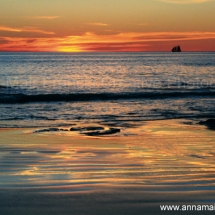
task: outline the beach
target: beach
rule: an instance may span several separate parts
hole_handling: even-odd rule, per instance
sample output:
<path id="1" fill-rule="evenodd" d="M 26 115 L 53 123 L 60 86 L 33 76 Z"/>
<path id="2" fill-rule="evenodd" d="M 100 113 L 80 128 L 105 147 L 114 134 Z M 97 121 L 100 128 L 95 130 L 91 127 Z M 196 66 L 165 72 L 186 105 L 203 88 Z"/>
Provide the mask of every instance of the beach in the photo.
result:
<path id="1" fill-rule="evenodd" d="M 23 1 L 13 0 L 6 1 L 0 0 L 0 187 L 0 215 L 178 215 L 214 214 L 215 210 L 215 37 L 214 13 L 215 0 L 96 0 L 92 1 L 62 0 Z"/>
<path id="2" fill-rule="evenodd" d="M 99 136 L 89 136 L 79 131 L 70 131 L 70 127 L 58 127 L 58 131 L 49 131 L 43 128 L 1 128 L 0 133 L 1 162 L 0 193 L 0 214 L 116 214 L 173 214 L 177 212 L 162 212 L 159 205 L 166 205 L 215 204 L 214 180 L 215 148 L 214 150 L 215 135 L 214 131 L 208 129 L 203 125 L 199 125 L 196 121 L 182 120 L 162 120 L 146 121 L 140 126 L 121 129 L 119 133 Z M 79 124 L 75 122 L 72 128 L 94 127 L 103 125 L 89 124 Z M 196 212 L 186 211 L 186 214 L 196 214 Z M 205 215 L 213 212 L 205 211 Z M 176 213 L 184 214 L 184 211 Z"/>
<path id="3" fill-rule="evenodd" d="M 118 215 L 131 214 L 177 214 L 195 214 L 199 211 L 209 214 L 213 213 L 215 198 L 215 174 L 214 170 L 215 162 L 214 106 L 215 98 L 214 53 L 142 53 L 7 53 L 1 52 L 0 57 L 0 64 L 4 69 L 0 70 L 0 192 L 0 214 L 7 215 L 21 215 L 38 214 L 51 215 L 87 214 L 91 215 L 110 214 Z M 212 208 L 200 208 L 207 205 Z"/>

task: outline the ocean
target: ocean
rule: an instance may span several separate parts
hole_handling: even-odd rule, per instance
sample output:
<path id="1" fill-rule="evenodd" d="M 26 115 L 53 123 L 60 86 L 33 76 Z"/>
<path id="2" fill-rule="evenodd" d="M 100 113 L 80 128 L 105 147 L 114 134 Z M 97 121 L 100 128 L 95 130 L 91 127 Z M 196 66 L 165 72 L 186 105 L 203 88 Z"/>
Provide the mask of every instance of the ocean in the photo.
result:
<path id="1" fill-rule="evenodd" d="M 214 123 L 215 85 L 215 53 L 185 53 L 0 53 L 0 197 L 0 214 L 92 214 L 136 214 L 161 214 L 160 205 L 171 204 L 169 205 L 213 204 L 215 195 L 215 147 Z"/>
<path id="2" fill-rule="evenodd" d="M 118 127 L 124 127 L 137 126 L 148 120 L 171 119 L 191 119 L 210 118 L 215 117 L 214 109 L 215 99 L 215 53 L 94 53 L 8 53 L 0 52 L 0 127 L 4 128 L 66 126 L 77 122 L 105 124 L 109 124 Z"/>

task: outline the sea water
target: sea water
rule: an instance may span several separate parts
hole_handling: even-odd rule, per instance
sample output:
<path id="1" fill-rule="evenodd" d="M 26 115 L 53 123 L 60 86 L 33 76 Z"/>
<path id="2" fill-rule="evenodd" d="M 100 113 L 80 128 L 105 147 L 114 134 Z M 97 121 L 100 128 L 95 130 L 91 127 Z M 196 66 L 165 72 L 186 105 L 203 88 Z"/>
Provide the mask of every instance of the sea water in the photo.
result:
<path id="1" fill-rule="evenodd" d="M 215 91 L 215 53 L 123 53 L 7 53 L 1 52 L 0 58 L 0 127 L 30 127 L 53 126 L 69 125 L 76 121 L 103 123 L 109 123 L 121 127 L 125 127 L 130 125 L 139 124 L 146 120 L 167 119 L 176 119 L 181 118 L 192 119 L 207 118 L 214 117 Z"/>

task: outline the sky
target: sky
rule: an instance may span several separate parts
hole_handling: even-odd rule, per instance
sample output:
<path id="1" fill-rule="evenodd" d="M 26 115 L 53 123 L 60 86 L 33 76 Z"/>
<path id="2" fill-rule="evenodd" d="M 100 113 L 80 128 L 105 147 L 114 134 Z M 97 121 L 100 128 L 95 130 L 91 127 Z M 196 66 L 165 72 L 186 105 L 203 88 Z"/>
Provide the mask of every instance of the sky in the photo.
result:
<path id="1" fill-rule="evenodd" d="M 215 0 L 33 0 L 0 0 L 0 51 L 27 51 L 50 52 L 133 52 L 170 51 L 173 46 L 180 45 L 183 51 L 215 51 Z"/>

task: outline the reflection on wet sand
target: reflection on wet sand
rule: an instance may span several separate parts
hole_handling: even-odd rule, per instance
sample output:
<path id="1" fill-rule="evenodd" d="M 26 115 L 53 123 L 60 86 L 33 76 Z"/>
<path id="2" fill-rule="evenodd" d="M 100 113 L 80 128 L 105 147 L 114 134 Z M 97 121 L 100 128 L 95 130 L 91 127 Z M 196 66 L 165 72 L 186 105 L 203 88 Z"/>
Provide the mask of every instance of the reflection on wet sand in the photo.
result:
<path id="1" fill-rule="evenodd" d="M 116 135 L 101 137 L 89 137 L 79 134 L 65 132 L 55 133 L 56 132 L 34 133 L 33 130 L 13 129 L 2 129 L 0 133 L 0 155 L 1 167 L 0 188 L 1 192 L 7 190 L 11 192 L 14 189 L 29 189 L 34 192 L 59 194 L 86 193 L 110 191 L 113 189 L 128 189 L 133 192 L 135 189 L 137 193 L 133 193 L 134 199 L 138 192 L 150 192 L 168 194 L 174 199 L 174 196 L 182 192 L 189 196 L 194 192 L 200 192 L 210 196 L 212 191 L 214 194 L 215 174 L 214 170 L 215 162 L 215 135 L 214 131 L 206 130 L 203 126 L 182 124 L 182 121 L 167 120 L 169 121 L 163 121 L 149 122 L 141 127 L 137 128 L 129 128 Z M 189 197 L 189 201 L 194 200 L 202 202 L 207 201 L 212 199 L 196 195 L 195 198 Z"/>

